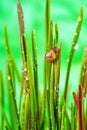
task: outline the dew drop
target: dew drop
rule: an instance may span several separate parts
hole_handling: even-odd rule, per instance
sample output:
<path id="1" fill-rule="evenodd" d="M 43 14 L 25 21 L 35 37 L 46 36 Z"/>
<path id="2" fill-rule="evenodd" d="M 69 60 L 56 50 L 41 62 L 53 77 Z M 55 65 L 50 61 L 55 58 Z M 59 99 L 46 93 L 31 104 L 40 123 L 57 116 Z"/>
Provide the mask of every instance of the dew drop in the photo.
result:
<path id="1" fill-rule="evenodd" d="M 36 50 L 39 50 L 37 48 L 36 46 Z"/>
<path id="2" fill-rule="evenodd" d="M 32 65 L 32 70 L 34 70 L 34 67 Z"/>
<path id="3" fill-rule="evenodd" d="M 77 33 L 73 34 L 76 36 L 77 36 Z"/>
<path id="4" fill-rule="evenodd" d="M 11 80 L 11 78 L 9 74 L 8 76 L 8 80 Z"/>
<path id="5" fill-rule="evenodd" d="M 24 53 L 23 49 L 22 51 L 21 51 L 23 55 Z"/>
<path id="6" fill-rule="evenodd" d="M 35 35 L 35 30 L 33 30 L 33 34 Z"/>
<path id="7" fill-rule="evenodd" d="M 86 69 L 86 66 L 84 64 L 83 69 Z"/>
<path id="8" fill-rule="evenodd" d="M 25 80 L 28 81 L 28 76 L 25 76 Z"/>
<path id="9" fill-rule="evenodd" d="M 81 17 L 79 15 L 78 20 L 79 23 L 81 21 Z"/>
<path id="10" fill-rule="evenodd" d="M 84 102 L 86 99 L 86 97 L 83 97 Z"/>
<path id="11" fill-rule="evenodd" d="M 23 66 L 22 68 L 22 72 L 26 72 L 27 70 L 27 68 Z"/>
<path id="12" fill-rule="evenodd" d="M 74 43 L 73 41 L 72 45 L 76 44 Z"/>
<path id="13" fill-rule="evenodd" d="M 76 44 L 74 47 L 75 50 L 78 50 L 79 46 L 79 44 Z"/>
<path id="14" fill-rule="evenodd" d="M 67 59 L 66 61 L 68 64 L 69 60 L 69 59 Z"/>
<path id="15" fill-rule="evenodd" d="M 57 105 L 55 109 L 57 110 L 58 109 Z"/>

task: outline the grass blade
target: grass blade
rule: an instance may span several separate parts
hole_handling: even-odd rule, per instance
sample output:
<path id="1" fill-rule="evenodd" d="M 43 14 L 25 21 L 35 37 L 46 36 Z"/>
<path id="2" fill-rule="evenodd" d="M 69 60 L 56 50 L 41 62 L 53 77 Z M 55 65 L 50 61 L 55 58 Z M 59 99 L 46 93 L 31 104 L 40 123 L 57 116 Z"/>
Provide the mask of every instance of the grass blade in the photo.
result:
<path id="1" fill-rule="evenodd" d="M 74 36 L 72 43 L 72 45 L 70 53 L 68 65 L 67 70 L 65 83 L 64 90 L 64 95 L 65 103 L 67 98 L 68 85 L 70 73 L 71 66 L 74 53 L 76 49 L 76 47 L 80 33 L 82 24 L 83 16 L 83 7 L 80 8 L 80 13 L 78 18 L 78 22 Z"/>
<path id="2" fill-rule="evenodd" d="M 0 72 L 0 102 L 2 107 L 4 108 L 4 88 L 3 75 L 1 71 Z M 0 128 L 3 130 L 4 130 L 4 121 L 3 116 L 1 110 L 0 113 L 0 125 L 1 123 Z"/>

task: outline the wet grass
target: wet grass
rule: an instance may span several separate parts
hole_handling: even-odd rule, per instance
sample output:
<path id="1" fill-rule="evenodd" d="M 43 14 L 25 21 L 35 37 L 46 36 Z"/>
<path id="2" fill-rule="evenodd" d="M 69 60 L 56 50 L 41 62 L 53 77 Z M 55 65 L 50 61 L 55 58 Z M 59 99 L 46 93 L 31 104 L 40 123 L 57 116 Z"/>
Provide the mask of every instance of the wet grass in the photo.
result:
<path id="1" fill-rule="evenodd" d="M 9 103 L 9 109 L 8 113 L 6 113 L 5 108 L 6 107 L 4 102 L 5 100 L 5 93 L 3 75 L 1 71 L 0 72 L 0 129 L 3 130 L 5 129 L 10 130 L 48 130 L 46 129 L 53 130 L 86 130 L 87 128 L 87 119 L 86 115 L 87 111 L 87 76 L 87 48 L 85 48 L 82 62 L 81 73 L 82 74 L 78 75 L 80 79 L 78 88 L 78 92 L 73 92 L 71 93 L 71 97 L 73 97 L 73 103 L 68 105 L 72 107 L 68 107 L 67 99 L 69 86 L 68 84 L 69 82 L 72 65 L 72 61 L 74 56 L 75 51 L 78 49 L 78 40 L 80 33 L 82 24 L 83 16 L 83 7 L 80 8 L 80 12 L 77 20 L 77 24 L 73 40 L 71 44 L 70 56 L 69 56 L 65 82 L 63 95 L 60 97 L 60 86 L 61 64 L 61 57 L 62 43 L 59 39 L 59 31 L 58 24 L 53 25 L 52 20 L 50 20 L 50 0 L 46 1 L 45 23 L 46 31 L 46 36 L 44 54 L 44 59 L 43 57 L 44 65 L 44 73 L 42 72 L 44 78 L 43 81 L 43 87 L 44 85 L 43 93 L 40 93 L 40 84 L 38 78 L 38 73 L 40 68 L 38 67 L 39 61 L 38 63 L 37 48 L 37 44 L 36 39 L 35 30 L 32 30 L 31 34 L 32 52 L 32 58 L 33 60 L 31 61 L 30 53 L 28 49 L 28 44 L 26 38 L 24 26 L 24 19 L 22 7 L 20 3 L 20 0 L 18 0 L 17 4 L 18 18 L 20 35 L 19 40 L 20 38 L 20 47 L 22 58 L 22 66 L 21 75 L 19 72 L 11 52 L 9 44 L 8 33 L 7 26 L 4 27 L 5 40 L 7 53 L 6 74 L 7 85 L 8 95 L 7 99 Z M 19 92 L 18 94 L 16 90 L 18 86 L 19 88 Z M 20 97 L 18 101 L 17 102 L 16 97 Z M 64 82 L 63 78 L 62 81 Z"/>

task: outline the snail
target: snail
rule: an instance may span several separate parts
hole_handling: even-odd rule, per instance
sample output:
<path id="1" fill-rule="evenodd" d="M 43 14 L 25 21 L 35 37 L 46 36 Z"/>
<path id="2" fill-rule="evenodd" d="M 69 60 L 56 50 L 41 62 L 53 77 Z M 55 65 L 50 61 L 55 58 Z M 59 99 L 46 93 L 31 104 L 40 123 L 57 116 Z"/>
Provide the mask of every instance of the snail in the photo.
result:
<path id="1" fill-rule="evenodd" d="M 50 63 L 55 61 L 57 56 L 59 53 L 59 49 L 56 47 L 52 48 L 51 50 L 45 54 L 46 61 Z"/>

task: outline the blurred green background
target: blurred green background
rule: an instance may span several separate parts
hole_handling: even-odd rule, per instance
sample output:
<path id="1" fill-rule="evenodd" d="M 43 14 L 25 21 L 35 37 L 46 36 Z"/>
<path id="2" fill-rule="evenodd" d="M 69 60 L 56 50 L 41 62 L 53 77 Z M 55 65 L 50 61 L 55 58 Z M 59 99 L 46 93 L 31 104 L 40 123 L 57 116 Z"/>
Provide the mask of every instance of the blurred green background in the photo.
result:
<path id="1" fill-rule="evenodd" d="M 78 86 L 79 79 L 80 73 L 82 56 L 85 45 L 86 47 L 87 41 L 87 1 L 85 0 L 50 0 L 51 2 L 51 20 L 53 21 L 53 25 L 58 22 L 59 28 L 59 41 L 62 41 L 62 49 L 61 68 L 60 88 L 60 92 L 62 92 L 64 86 L 67 64 L 67 59 L 68 59 L 71 46 L 76 26 L 77 18 L 79 14 L 80 5 L 81 6 L 83 6 L 84 10 L 84 15 L 82 29 L 79 39 L 78 44 L 79 44 L 79 48 L 75 53 L 72 66 L 69 84 L 69 86 L 73 86 L 72 87 L 69 91 L 71 95 L 71 91 L 75 90 Z M 31 41 L 31 33 L 32 29 L 35 29 L 36 35 L 37 49 L 38 60 L 39 78 L 39 82 L 41 92 L 43 89 L 43 71 L 44 73 L 43 64 L 44 53 L 45 37 L 45 8 L 46 0 L 20 0 L 23 8 L 25 25 L 25 30 L 27 37 L 28 45 L 31 56 L 31 60 L 32 60 Z M 18 21 L 16 3 L 17 5 L 17 0 L 0 0 L 0 70 L 2 70 L 4 74 L 4 81 L 6 78 L 6 61 L 7 57 L 6 52 L 4 34 L 4 25 L 6 24 L 8 28 L 9 41 L 11 49 L 12 54 L 14 58 L 20 72 L 21 72 L 22 63 L 21 56 L 20 47 L 19 36 L 19 32 Z"/>

